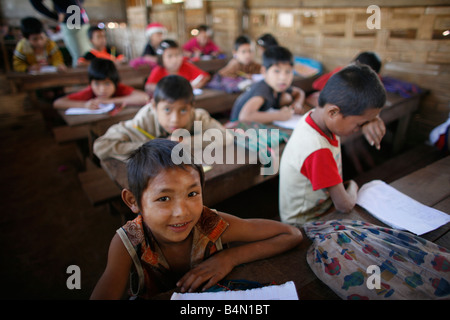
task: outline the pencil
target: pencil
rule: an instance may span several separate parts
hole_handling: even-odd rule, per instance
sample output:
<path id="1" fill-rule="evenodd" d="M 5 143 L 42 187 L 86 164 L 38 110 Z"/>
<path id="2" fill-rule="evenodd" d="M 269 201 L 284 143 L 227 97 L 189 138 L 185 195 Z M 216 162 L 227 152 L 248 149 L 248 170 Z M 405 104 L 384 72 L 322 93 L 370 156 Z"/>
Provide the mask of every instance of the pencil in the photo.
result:
<path id="1" fill-rule="evenodd" d="M 147 132 L 148 131 L 143 130 L 143 129 L 136 125 L 133 125 L 133 127 L 137 129 L 140 132 L 150 139 L 155 139 L 155 137 Z"/>

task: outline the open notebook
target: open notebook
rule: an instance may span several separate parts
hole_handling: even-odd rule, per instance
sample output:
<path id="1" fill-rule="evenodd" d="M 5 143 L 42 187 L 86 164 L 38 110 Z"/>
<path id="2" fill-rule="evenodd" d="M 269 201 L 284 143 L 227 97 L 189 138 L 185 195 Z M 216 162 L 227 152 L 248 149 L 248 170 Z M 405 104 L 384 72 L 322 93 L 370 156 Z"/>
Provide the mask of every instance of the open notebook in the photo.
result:
<path id="1" fill-rule="evenodd" d="M 443 225 L 450 222 L 450 215 L 422 204 L 397 190 L 384 182 L 379 180 L 374 180 L 362 186 L 358 193 L 357 203 L 375 217 L 384 223 L 396 229 L 409 231 L 417 235 L 423 234 L 438 228 Z"/>
<path id="2" fill-rule="evenodd" d="M 98 109 L 78 108 L 70 108 L 65 111 L 66 116 L 67 115 L 77 115 L 96 114 L 104 114 L 109 112 L 113 110 L 115 106 L 114 102 L 109 104 L 100 104 Z"/>

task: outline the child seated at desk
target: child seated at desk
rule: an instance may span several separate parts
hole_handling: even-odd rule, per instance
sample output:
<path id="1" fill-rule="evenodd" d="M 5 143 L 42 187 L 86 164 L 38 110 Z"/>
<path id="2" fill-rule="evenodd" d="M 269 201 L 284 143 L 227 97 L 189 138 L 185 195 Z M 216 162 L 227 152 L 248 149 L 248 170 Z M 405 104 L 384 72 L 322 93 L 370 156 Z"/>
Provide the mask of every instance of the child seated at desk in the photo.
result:
<path id="1" fill-rule="evenodd" d="M 202 196 L 205 177 L 202 166 L 196 164 L 191 154 L 183 152 L 181 164 L 174 164 L 172 155 L 176 142 L 163 139 L 155 139 L 144 144 L 131 154 L 127 164 L 128 180 L 129 187 L 121 192 L 124 203 L 138 216 L 118 229 L 111 242 L 108 254 L 107 265 L 92 294 L 90 299 L 119 299 L 123 297 L 131 273 L 132 277 L 137 276 L 131 283 L 130 288 L 133 295 L 138 298 L 145 299 L 178 287 L 181 292 L 203 291 L 214 285 L 232 271 L 235 266 L 253 261 L 270 257 L 293 248 L 301 242 L 302 235 L 299 229 L 274 220 L 256 219 L 243 219 L 207 208 L 203 205 Z M 239 243 L 240 245 L 227 248 L 228 243 Z"/>
<path id="2" fill-rule="evenodd" d="M 32 17 L 28 17 L 21 20 L 21 31 L 24 38 L 17 43 L 13 56 L 13 67 L 14 71 L 23 72 L 39 72 L 43 66 L 54 66 L 60 71 L 64 71 L 67 69 L 64 63 L 63 56 L 59 48 L 56 43 L 48 38 L 44 31 L 43 24 L 37 19 Z"/>
<path id="3" fill-rule="evenodd" d="M 318 99 L 320 92 L 324 87 L 332 75 L 343 69 L 343 66 L 338 66 L 330 72 L 322 75 L 314 81 L 312 85 L 313 89 L 318 91 L 311 94 L 307 97 L 305 102 L 310 106 L 313 107 L 317 106 Z M 358 62 L 362 64 L 365 64 L 372 68 L 377 74 L 379 74 L 382 64 L 381 60 L 376 53 L 367 51 L 359 53 L 353 60 L 352 63 Z"/>
<path id="4" fill-rule="evenodd" d="M 187 41 L 183 46 L 184 55 L 188 57 L 194 61 L 199 59 L 203 56 L 217 57 L 221 51 L 219 47 L 215 44 L 213 40 L 210 38 L 212 34 L 212 30 L 208 26 L 204 25 L 200 25 L 197 29 L 199 33 L 194 37 Z"/>
<path id="5" fill-rule="evenodd" d="M 193 108 L 194 97 L 192 88 L 188 80 L 183 77 L 176 75 L 171 75 L 165 77 L 158 82 L 151 102 L 142 108 L 133 119 L 116 124 L 110 127 L 104 135 L 95 140 L 93 148 L 95 155 L 101 160 L 109 158 L 115 158 L 119 160 L 125 161 L 129 153 L 137 148 L 150 139 L 155 138 L 170 138 L 176 129 L 187 129 L 191 134 L 192 139 L 197 134 L 202 134 L 205 130 L 214 128 L 220 130 L 224 139 L 223 141 L 224 145 L 233 141 L 233 138 L 218 121 L 212 118 L 206 110 L 199 108 Z M 194 124 L 195 120 L 201 122 L 202 128 L 202 132 L 194 132 Z M 208 142 L 203 142 L 202 148 L 211 143 Z M 213 143 L 220 143 L 215 141 Z"/>
<path id="6" fill-rule="evenodd" d="M 95 58 L 108 59 L 118 63 L 125 63 L 127 58 L 122 54 L 118 54 L 115 47 L 111 47 L 107 46 L 107 42 L 106 31 L 96 26 L 91 26 L 88 31 L 88 36 L 93 46 L 91 50 L 78 59 L 78 66 L 87 65 Z"/>
<path id="7" fill-rule="evenodd" d="M 244 91 L 243 90 L 248 86 L 252 84 L 252 76 L 261 73 L 261 64 L 254 62 L 254 53 L 251 46 L 251 40 L 245 36 L 239 36 L 235 41 L 233 53 L 233 58 L 228 62 L 226 66 L 221 69 L 214 75 L 212 80 L 207 85 L 208 88 L 223 90 L 229 93 Z"/>
<path id="8" fill-rule="evenodd" d="M 148 40 L 148 41 L 141 56 L 133 59 L 130 61 L 130 65 L 136 68 L 142 65 L 148 65 L 152 68 L 157 65 L 157 55 L 156 51 L 159 45 L 164 38 L 167 34 L 167 30 L 161 23 L 154 22 L 147 25 L 145 32 L 145 36 Z"/>
<path id="9" fill-rule="evenodd" d="M 122 106 L 128 105 L 143 106 L 148 102 L 149 97 L 145 92 L 126 85 L 120 82 L 120 77 L 115 65 L 111 60 L 96 58 L 93 59 L 88 68 L 89 86 L 79 92 L 73 93 L 57 99 L 53 104 L 54 108 L 58 109 L 79 108 L 98 109 L 100 104 L 106 104 L 113 103 Z"/>
<path id="10" fill-rule="evenodd" d="M 145 91 L 151 95 L 155 88 L 157 83 L 164 77 L 168 75 L 172 75 L 176 74 L 182 76 L 191 82 L 193 89 L 202 88 L 210 79 L 210 75 L 193 64 L 188 61 L 183 55 L 181 50 L 176 42 L 172 40 L 166 39 L 161 42 L 157 50 L 158 60 L 158 66 L 153 68 L 145 84 Z"/>
<path id="11" fill-rule="evenodd" d="M 230 121 L 251 121 L 265 124 L 278 120 L 282 121 L 289 120 L 294 113 L 304 114 L 303 105 L 305 93 L 302 89 L 291 86 L 293 78 L 293 57 L 290 51 L 284 47 L 276 46 L 271 46 L 263 53 L 263 63 L 262 72 L 264 79 L 254 84 L 246 91 L 239 96 L 235 102 L 231 114 Z"/>
<path id="12" fill-rule="evenodd" d="M 371 122 L 375 121 L 386 101 L 385 89 L 376 73 L 366 65 L 355 64 L 347 67 L 331 77 L 320 94 L 318 106 L 303 116 L 290 137 L 282 155 L 280 164 L 279 203 L 281 221 L 294 224 L 302 224 L 326 211 L 333 204 L 338 211 L 347 212 L 353 208 L 356 202 L 358 186 L 352 179 L 345 188 L 342 178 L 340 136 L 346 136 L 358 131 L 361 127 Z"/>

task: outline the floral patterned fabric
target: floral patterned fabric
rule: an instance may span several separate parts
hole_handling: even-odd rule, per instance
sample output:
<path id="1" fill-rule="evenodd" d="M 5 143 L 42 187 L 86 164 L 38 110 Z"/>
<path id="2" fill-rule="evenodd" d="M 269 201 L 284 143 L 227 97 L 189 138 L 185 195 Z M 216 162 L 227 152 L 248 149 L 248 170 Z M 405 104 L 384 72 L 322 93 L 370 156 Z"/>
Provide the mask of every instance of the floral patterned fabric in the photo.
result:
<path id="1" fill-rule="evenodd" d="M 307 235 L 313 242 L 307 253 L 307 262 L 317 277 L 327 285 L 339 296 L 344 299 L 450 299 L 450 251 L 436 244 L 406 232 L 378 226 L 360 221 L 350 220 L 333 220 L 331 221 L 316 221 L 305 224 L 304 228 Z M 380 280 L 377 284 L 376 276 Z"/>

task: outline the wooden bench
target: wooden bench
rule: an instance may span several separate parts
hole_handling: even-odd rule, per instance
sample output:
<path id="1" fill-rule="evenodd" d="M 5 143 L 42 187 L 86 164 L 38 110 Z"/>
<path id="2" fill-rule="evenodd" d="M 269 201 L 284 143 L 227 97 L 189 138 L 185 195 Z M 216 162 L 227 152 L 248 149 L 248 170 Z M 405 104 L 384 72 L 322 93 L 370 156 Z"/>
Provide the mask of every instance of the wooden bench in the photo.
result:
<path id="1" fill-rule="evenodd" d="M 80 182 L 83 190 L 86 194 L 89 200 L 94 206 L 104 204 L 119 198 L 121 197 L 121 192 L 120 188 L 116 185 L 102 168 L 98 168 L 87 171 L 79 173 L 78 176 Z"/>

